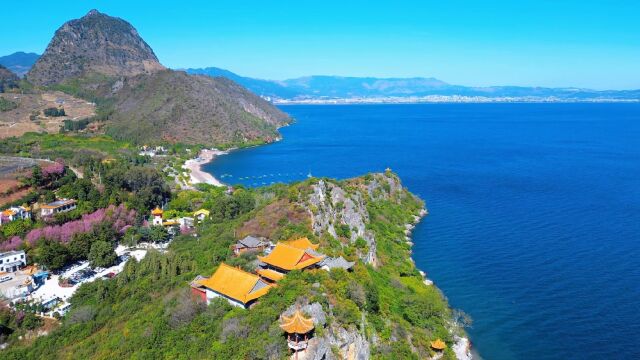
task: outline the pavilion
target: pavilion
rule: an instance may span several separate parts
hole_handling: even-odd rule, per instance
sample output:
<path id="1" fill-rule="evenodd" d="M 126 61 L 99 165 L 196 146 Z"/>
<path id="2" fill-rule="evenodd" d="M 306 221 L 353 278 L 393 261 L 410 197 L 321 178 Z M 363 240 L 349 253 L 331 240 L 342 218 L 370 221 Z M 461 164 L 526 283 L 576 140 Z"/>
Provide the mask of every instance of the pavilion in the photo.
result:
<path id="1" fill-rule="evenodd" d="M 312 318 L 306 318 L 298 308 L 292 316 L 281 315 L 280 323 L 280 327 L 287 335 L 287 341 L 289 348 L 293 350 L 297 357 L 297 353 L 307 348 L 309 338 L 310 338 L 314 329 L 314 323 Z"/>

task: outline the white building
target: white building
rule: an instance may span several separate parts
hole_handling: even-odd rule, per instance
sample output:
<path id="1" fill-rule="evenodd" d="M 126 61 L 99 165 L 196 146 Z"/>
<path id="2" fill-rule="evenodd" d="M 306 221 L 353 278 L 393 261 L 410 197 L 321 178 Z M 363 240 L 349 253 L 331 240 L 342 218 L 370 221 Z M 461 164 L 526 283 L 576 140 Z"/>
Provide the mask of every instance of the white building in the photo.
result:
<path id="1" fill-rule="evenodd" d="M 0 272 L 15 272 L 19 269 L 25 266 L 27 261 L 25 252 L 22 250 L 18 251 L 11 251 L 0 253 Z"/>
<path id="2" fill-rule="evenodd" d="M 16 207 L 11 207 L 1 212 L 0 213 L 0 225 L 2 225 L 15 220 L 22 219 L 30 219 L 31 215 L 30 208 L 25 206 L 20 206 Z"/>
<path id="3" fill-rule="evenodd" d="M 58 213 L 67 212 L 72 210 L 76 208 L 76 201 L 73 199 L 61 199 L 48 204 L 41 205 L 41 216 L 45 217 L 54 215 Z"/>

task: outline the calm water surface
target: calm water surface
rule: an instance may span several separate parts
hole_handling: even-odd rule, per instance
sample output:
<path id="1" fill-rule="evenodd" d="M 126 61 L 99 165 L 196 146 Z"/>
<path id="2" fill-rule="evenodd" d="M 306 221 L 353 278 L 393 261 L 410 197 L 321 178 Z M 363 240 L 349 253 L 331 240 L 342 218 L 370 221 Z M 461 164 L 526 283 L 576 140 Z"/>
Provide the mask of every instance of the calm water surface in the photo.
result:
<path id="1" fill-rule="evenodd" d="M 282 129 L 284 140 L 276 144 L 233 152 L 206 166 L 208 170 L 227 183 L 241 183 L 251 186 L 305 179 L 307 175 L 347 178 L 390 167 L 401 176 L 405 186 L 424 199 L 431 214 L 414 231 L 414 257 L 417 264 L 442 289 L 453 307 L 465 310 L 475 321 L 469 332 L 475 347 L 485 359 L 640 359 L 640 104 L 430 104 L 424 105 L 294 106 L 282 108 L 298 120 L 295 125 Z"/>

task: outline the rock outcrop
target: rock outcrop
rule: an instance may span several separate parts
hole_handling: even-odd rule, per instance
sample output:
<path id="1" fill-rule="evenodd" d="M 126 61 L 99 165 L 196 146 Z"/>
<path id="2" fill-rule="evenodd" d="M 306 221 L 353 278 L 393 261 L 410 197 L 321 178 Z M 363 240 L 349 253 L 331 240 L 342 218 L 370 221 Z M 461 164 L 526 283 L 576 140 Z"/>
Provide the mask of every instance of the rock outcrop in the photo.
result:
<path id="1" fill-rule="evenodd" d="M 68 79 L 80 77 L 89 73 L 96 73 L 111 76 L 132 76 L 144 73 L 148 73 L 164 69 L 151 48 L 139 35 L 135 28 L 124 20 L 106 15 L 96 10 L 92 10 L 82 18 L 69 21 L 59 28 L 43 54 L 27 74 L 27 79 L 31 82 L 38 85 L 52 85 Z"/>
<path id="2" fill-rule="evenodd" d="M 362 186 L 357 186 L 350 189 L 346 189 L 335 183 L 323 180 L 312 186 L 313 191 L 308 199 L 308 207 L 312 220 L 312 228 L 316 236 L 326 232 L 337 238 L 337 227 L 346 226 L 349 230 L 349 241 L 354 242 L 360 237 L 367 243 L 368 251 L 359 255 L 362 260 L 375 266 L 377 263 L 375 234 L 371 231 L 366 229 L 366 225 L 369 221 L 369 215 L 366 205 L 367 201 L 393 200 L 402 195 L 402 186 L 396 175 L 388 171 L 382 174 L 373 174 L 369 180 Z"/>

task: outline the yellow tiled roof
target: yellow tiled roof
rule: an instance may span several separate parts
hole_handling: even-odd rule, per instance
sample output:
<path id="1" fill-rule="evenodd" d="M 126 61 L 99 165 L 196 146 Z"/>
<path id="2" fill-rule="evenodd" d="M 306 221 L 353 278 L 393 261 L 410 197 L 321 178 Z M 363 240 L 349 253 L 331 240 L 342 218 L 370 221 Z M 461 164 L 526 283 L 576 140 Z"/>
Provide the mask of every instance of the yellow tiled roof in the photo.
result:
<path id="1" fill-rule="evenodd" d="M 319 246 L 318 244 L 314 244 L 310 242 L 310 241 L 307 237 L 303 237 L 298 239 L 284 242 L 285 244 L 301 249 L 305 250 L 309 248 L 310 248 L 316 251 Z"/>
<path id="2" fill-rule="evenodd" d="M 286 270 L 302 269 L 320 262 L 325 256 L 321 256 L 317 257 L 307 252 L 306 250 L 291 246 L 284 243 L 278 243 L 269 255 L 257 258 L 267 264 Z"/>
<path id="3" fill-rule="evenodd" d="M 158 207 L 157 207 L 153 210 L 152 211 L 152 215 L 161 215 L 163 214 L 163 210 Z"/>
<path id="4" fill-rule="evenodd" d="M 270 269 L 261 269 L 257 271 L 258 274 L 263 277 L 273 281 L 277 281 L 281 280 L 284 276 L 284 274 L 278 272 Z"/>
<path id="5" fill-rule="evenodd" d="M 436 350 L 443 350 L 446 348 L 446 344 L 442 340 L 438 338 L 437 340 L 431 342 L 431 347 Z"/>
<path id="6" fill-rule="evenodd" d="M 291 334 L 293 333 L 302 334 L 306 334 L 314 328 L 313 319 L 304 317 L 300 310 L 296 310 L 296 311 L 293 315 L 289 317 L 282 315 L 280 327 L 286 332 Z"/>
<path id="7" fill-rule="evenodd" d="M 210 211 L 205 209 L 201 209 L 195 212 L 194 211 L 194 216 L 197 216 L 202 214 L 208 217 L 210 215 Z"/>
<path id="8" fill-rule="evenodd" d="M 271 289 L 270 285 L 266 283 L 258 276 L 228 265 L 222 262 L 211 278 L 202 279 L 198 283 L 203 286 L 245 304 L 266 294 Z M 256 290 L 257 285 L 264 285 Z M 262 282 L 262 284 L 257 283 Z"/>

